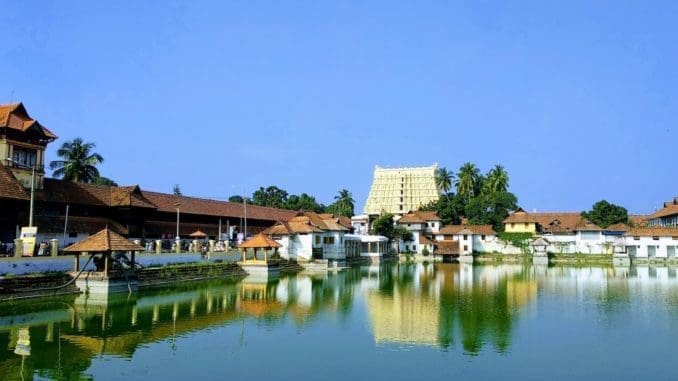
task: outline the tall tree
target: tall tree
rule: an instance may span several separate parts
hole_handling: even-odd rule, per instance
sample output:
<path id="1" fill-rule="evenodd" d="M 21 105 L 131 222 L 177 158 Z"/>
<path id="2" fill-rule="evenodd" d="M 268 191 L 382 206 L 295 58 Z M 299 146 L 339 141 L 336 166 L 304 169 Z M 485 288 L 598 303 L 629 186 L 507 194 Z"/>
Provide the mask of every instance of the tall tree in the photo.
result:
<path id="1" fill-rule="evenodd" d="M 595 203 L 590 211 L 581 212 L 582 217 L 586 218 L 591 222 L 603 228 L 605 228 L 613 224 L 621 222 L 626 223 L 628 220 L 628 212 L 626 208 L 613 204 L 612 204 L 605 200 L 602 200 Z"/>
<path id="2" fill-rule="evenodd" d="M 444 193 L 449 197 L 448 193 L 452 186 L 452 183 L 454 179 L 454 175 L 453 172 L 448 170 L 444 167 L 441 167 L 436 170 L 435 177 L 435 182 L 438 189 Z"/>
<path id="3" fill-rule="evenodd" d="M 468 200 L 476 194 L 476 191 L 481 180 L 481 175 L 479 169 L 473 164 L 469 162 L 463 164 L 458 173 L 455 183 L 456 189 L 458 194 L 464 197 Z"/>
<path id="4" fill-rule="evenodd" d="M 495 165 L 488 173 L 485 179 L 483 189 L 483 193 L 500 192 L 508 192 L 509 177 L 506 171 L 503 166 L 499 165 Z"/>
<path id="5" fill-rule="evenodd" d="M 327 211 L 333 214 L 337 215 L 350 217 L 354 215 L 354 205 L 355 203 L 351 192 L 345 189 L 341 189 L 338 193 L 338 195 L 334 197 L 335 202 L 329 206 L 328 205 Z"/>
<path id="6" fill-rule="evenodd" d="M 322 204 L 319 204 L 314 197 L 304 193 L 300 195 L 293 195 L 289 196 L 284 205 L 284 209 L 295 210 L 301 210 L 319 212 L 323 212 L 325 208 Z"/>
<path id="7" fill-rule="evenodd" d="M 92 152 L 95 147 L 95 143 L 84 143 L 81 138 L 76 138 L 71 141 L 65 141 L 57 151 L 57 155 L 63 160 L 56 160 L 51 162 L 50 167 L 53 171 L 52 175 L 57 178 L 61 177 L 65 180 L 72 181 L 90 183 L 96 180 L 100 175 L 96 165 L 102 163 L 104 159 L 99 153 Z"/>
<path id="8" fill-rule="evenodd" d="M 283 208 L 288 198 L 288 192 L 275 186 L 268 186 L 267 188 L 261 187 L 253 193 L 252 202 L 253 204 L 263 206 L 279 208 Z"/>
<path id="9" fill-rule="evenodd" d="M 381 215 L 373 221 L 372 225 L 372 229 L 374 234 L 381 235 L 387 237 L 390 241 L 394 239 L 396 233 L 393 219 L 394 215 L 390 213 L 386 213 Z"/>
<path id="10" fill-rule="evenodd" d="M 230 202 L 235 203 L 242 203 L 244 202 L 244 198 L 242 196 L 238 195 L 233 195 L 228 198 L 229 203 Z"/>

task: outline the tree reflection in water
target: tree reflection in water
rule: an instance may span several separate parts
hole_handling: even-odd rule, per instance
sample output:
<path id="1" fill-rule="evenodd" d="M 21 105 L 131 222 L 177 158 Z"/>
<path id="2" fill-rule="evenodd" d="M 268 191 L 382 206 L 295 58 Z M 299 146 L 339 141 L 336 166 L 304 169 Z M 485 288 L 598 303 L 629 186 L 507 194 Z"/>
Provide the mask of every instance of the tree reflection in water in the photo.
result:
<path id="1" fill-rule="evenodd" d="M 215 337 L 221 343 L 230 341 L 235 349 L 246 344 L 246 328 L 284 329 L 284 322 L 291 322 L 294 327 L 309 327 L 317 323 L 325 328 L 344 322 L 350 327 L 351 319 L 367 319 L 369 331 L 357 330 L 357 335 L 370 334 L 378 346 L 426 346 L 448 351 L 455 349 L 472 356 L 480 354 L 488 345 L 499 353 L 510 352 L 513 331 L 523 309 L 536 302 L 538 288 L 557 298 L 582 299 L 595 305 L 601 316 L 614 318 L 614 312 L 627 311 L 629 304 L 642 305 L 648 295 L 659 295 L 668 307 L 677 305 L 678 286 L 675 269 L 634 268 L 623 270 L 608 268 L 542 268 L 525 265 L 484 266 L 459 264 L 419 263 L 386 263 L 381 265 L 359 266 L 325 274 L 283 276 L 270 282 L 247 278 L 239 282 L 219 281 L 185 284 L 142 292 L 133 296 L 123 295 L 100 301 L 82 295 L 1 304 L 0 309 L 0 347 L 8 350 L 0 351 L 0 380 L 41 378 L 52 379 L 86 379 L 96 357 L 109 356 L 131 359 L 140 348 L 156 342 L 168 343 L 169 352 L 180 353 L 183 339 L 220 327 L 234 325 L 233 337 Z M 374 351 L 374 344 L 365 347 L 364 337 L 354 336 L 348 345 L 362 345 L 361 351 Z M 331 338 L 317 337 L 313 345 L 332 345 Z M 362 303 L 368 316 L 363 315 Z"/>

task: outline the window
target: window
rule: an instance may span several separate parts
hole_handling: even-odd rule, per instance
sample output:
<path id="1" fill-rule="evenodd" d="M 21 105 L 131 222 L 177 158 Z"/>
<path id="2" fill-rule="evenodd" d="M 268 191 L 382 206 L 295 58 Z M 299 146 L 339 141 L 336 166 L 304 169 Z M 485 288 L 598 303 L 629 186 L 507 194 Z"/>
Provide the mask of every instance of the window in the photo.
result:
<path id="1" fill-rule="evenodd" d="M 403 205 L 399 205 L 399 210 L 403 211 L 401 210 L 403 210 Z"/>
<path id="2" fill-rule="evenodd" d="M 524 223 L 524 227 L 527 228 L 528 227 L 528 223 Z"/>
<path id="3" fill-rule="evenodd" d="M 400 197 L 400 201 L 402 204 L 403 200 L 403 197 Z"/>
<path id="4" fill-rule="evenodd" d="M 636 240 L 640 240 L 640 237 L 638 236 L 634 236 L 633 239 Z"/>
<path id="5" fill-rule="evenodd" d="M 411 227 L 411 223 L 410 225 L 408 222 L 407 227 Z"/>
<path id="6" fill-rule="evenodd" d="M 515 228 L 515 223 L 511 223 L 511 228 Z"/>
<path id="7" fill-rule="evenodd" d="M 404 191 L 402 190 L 400 190 L 400 194 L 403 195 L 404 193 Z"/>
<path id="8" fill-rule="evenodd" d="M 321 243 L 321 238 L 320 236 L 316 236 L 315 239 L 315 244 L 318 245 Z"/>
<path id="9" fill-rule="evenodd" d="M 416 245 L 412 245 L 412 250 L 415 251 L 416 251 Z"/>
<path id="10" fill-rule="evenodd" d="M 436 226 L 435 223 L 431 223 L 431 227 L 435 227 Z"/>
<path id="11" fill-rule="evenodd" d="M 408 245 L 405 245 L 405 251 L 406 251 L 410 250 L 408 249 Z"/>
<path id="12" fill-rule="evenodd" d="M 486 236 L 485 235 L 481 235 L 481 240 L 484 240 L 482 241 L 486 240 Z"/>
<path id="13" fill-rule="evenodd" d="M 464 234 L 466 235 L 463 235 L 463 240 L 467 240 L 468 239 L 468 235 Z"/>
<path id="14" fill-rule="evenodd" d="M 652 239 L 655 240 L 659 240 L 659 237 L 657 236 L 653 236 Z"/>
<path id="15" fill-rule="evenodd" d="M 37 156 L 37 151 L 31 149 L 20 147 L 14 146 L 13 151 L 12 158 L 15 163 L 21 166 L 31 167 L 36 164 Z"/>
<path id="16" fill-rule="evenodd" d="M 326 244 L 334 244 L 335 242 L 335 237 L 331 236 L 329 237 L 323 237 L 323 243 Z"/>
<path id="17" fill-rule="evenodd" d="M 464 245 L 463 249 L 465 252 L 468 251 L 468 246 L 466 245 Z"/>

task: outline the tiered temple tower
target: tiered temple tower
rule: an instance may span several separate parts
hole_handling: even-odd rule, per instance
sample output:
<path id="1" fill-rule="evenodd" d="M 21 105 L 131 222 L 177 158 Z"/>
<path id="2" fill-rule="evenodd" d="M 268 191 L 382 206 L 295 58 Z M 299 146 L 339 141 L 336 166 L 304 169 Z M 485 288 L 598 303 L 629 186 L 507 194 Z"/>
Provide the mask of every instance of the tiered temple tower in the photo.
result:
<path id="1" fill-rule="evenodd" d="M 440 193 L 435 183 L 435 174 L 438 167 L 435 162 L 432 166 L 424 167 L 398 168 L 382 168 L 376 165 L 373 181 L 364 210 L 364 214 L 379 214 L 386 212 L 401 216 L 410 211 L 417 210 L 420 206 L 439 199 Z"/>

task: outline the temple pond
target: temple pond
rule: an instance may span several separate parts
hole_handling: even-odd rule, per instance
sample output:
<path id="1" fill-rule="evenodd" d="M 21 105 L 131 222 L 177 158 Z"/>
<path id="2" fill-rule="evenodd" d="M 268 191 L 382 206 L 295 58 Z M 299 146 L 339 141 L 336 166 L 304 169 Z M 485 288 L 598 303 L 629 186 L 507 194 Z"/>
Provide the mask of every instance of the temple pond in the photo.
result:
<path id="1" fill-rule="evenodd" d="M 678 339 L 678 279 L 674 267 L 586 268 L 513 265 L 489 266 L 458 264 L 398 263 L 372 266 L 359 266 L 328 274 L 282 276 L 276 280 L 218 281 L 186 284 L 98 301 L 81 295 L 0 304 L 0 380 L 70 380 L 281 379 L 366 380 L 503 379 L 530 380 L 549 379 L 634 379 L 673 380 L 678 378 L 678 364 L 672 354 Z"/>

